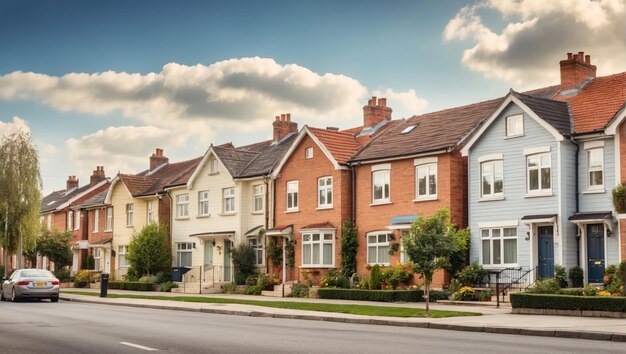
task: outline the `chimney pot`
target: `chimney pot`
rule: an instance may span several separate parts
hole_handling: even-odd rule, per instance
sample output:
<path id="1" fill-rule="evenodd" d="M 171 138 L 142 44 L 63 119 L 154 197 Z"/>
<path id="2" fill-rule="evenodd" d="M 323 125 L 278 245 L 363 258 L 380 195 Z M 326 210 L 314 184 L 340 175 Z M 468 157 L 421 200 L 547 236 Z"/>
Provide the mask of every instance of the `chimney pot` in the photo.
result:
<path id="1" fill-rule="evenodd" d="M 583 62 L 584 60 L 584 53 L 583 51 L 579 51 L 578 53 L 578 57 L 579 61 Z"/>
<path id="2" fill-rule="evenodd" d="M 368 105 L 363 107 L 363 127 L 371 127 L 376 125 L 385 120 L 391 120 L 392 109 L 386 106 L 386 98 L 379 98 L 378 100 L 376 96 L 372 96 L 371 100 L 368 101 Z"/>
<path id="3" fill-rule="evenodd" d="M 590 55 L 585 55 L 585 63 L 587 64 L 591 64 L 590 59 Z"/>
<path id="4" fill-rule="evenodd" d="M 573 58 L 573 53 L 567 53 L 567 56 L 568 60 L 574 59 Z"/>
<path id="5" fill-rule="evenodd" d="M 379 106 L 383 108 L 387 107 L 386 106 L 386 98 L 380 98 L 379 101 Z"/>
<path id="6" fill-rule="evenodd" d="M 298 129 L 298 124 L 291 121 L 291 113 L 287 113 L 276 116 L 276 120 L 273 123 L 273 142 L 275 143 L 279 141 L 284 137 L 291 133 L 297 133 Z"/>
<path id="7" fill-rule="evenodd" d="M 150 158 L 150 170 L 152 170 L 161 165 L 169 162 L 169 158 L 165 157 L 163 153 L 163 149 L 157 148 L 155 154 L 153 154 Z"/>
<path id="8" fill-rule="evenodd" d="M 567 53 L 568 59 L 559 61 L 561 79 L 560 92 L 580 89 L 588 80 L 596 77 L 596 66 L 591 64 L 590 55 L 585 55 L 583 51 L 579 51 L 577 54 Z M 575 93 L 578 91 L 570 91 Z"/>

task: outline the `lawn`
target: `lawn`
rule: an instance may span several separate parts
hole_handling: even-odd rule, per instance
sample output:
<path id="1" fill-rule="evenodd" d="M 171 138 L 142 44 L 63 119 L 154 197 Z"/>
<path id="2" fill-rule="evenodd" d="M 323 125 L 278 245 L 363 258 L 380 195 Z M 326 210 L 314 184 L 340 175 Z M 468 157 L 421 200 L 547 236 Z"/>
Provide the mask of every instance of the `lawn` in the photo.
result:
<path id="1" fill-rule="evenodd" d="M 125 298 L 159 300 L 176 301 L 202 303 L 238 304 L 298 310 L 328 312 L 372 316 L 405 317 L 425 317 L 425 310 L 405 307 L 340 304 L 298 302 L 274 301 L 251 300 L 192 296 L 170 296 L 148 295 L 118 294 L 108 294 L 108 298 Z M 478 313 L 457 311 L 431 310 L 430 318 L 438 318 L 462 316 L 478 316 L 482 314 Z M 70 291 L 64 290 L 62 293 L 89 296 L 98 296 L 99 294 L 94 292 L 74 291 Z"/>

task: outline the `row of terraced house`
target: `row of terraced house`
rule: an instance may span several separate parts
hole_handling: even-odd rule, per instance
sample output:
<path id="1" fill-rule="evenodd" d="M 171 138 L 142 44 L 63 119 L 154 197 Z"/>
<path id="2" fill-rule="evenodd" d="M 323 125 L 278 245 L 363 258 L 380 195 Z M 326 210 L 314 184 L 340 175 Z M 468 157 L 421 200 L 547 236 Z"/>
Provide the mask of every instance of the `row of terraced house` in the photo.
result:
<path id="1" fill-rule="evenodd" d="M 452 222 L 471 231 L 470 259 L 489 269 L 515 268 L 536 269 L 535 276 L 552 277 L 555 264 L 583 267 L 586 282 L 601 283 L 604 268 L 626 258 L 626 215 L 615 212 L 610 192 L 626 175 L 626 72 L 598 78 L 589 56 L 580 52 L 560 61 L 561 84 L 523 92 L 510 91 L 500 98 L 394 121 L 384 98 L 372 97 L 363 108 L 363 125 L 350 129 L 301 127 L 285 113 L 272 122 L 273 139 L 235 148 L 232 144 L 211 145 L 203 156 L 180 162 L 170 162 L 160 148 L 150 157 L 149 169 L 137 174 L 120 174 L 109 180 L 99 165 L 86 186 L 80 187 L 75 177 L 69 176 L 66 189 L 46 195 L 41 206 L 41 222 L 55 228 L 73 230 L 74 271 L 78 271 L 86 256 L 93 255 L 97 268 L 121 280 L 129 267 L 126 258 L 130 239 L 148 223 L 157 222 L 167 226 L 172 245 L 173 267 L 186 267 L 185 280 L 205 289 L 233 281 L 231 249 L 246 242 L 255 249 L 259 271 L 279 274 L 284 282 L 310 280 L 316 282 L 331 269 L 341 267 L 342 222 L 352 219 L 358 229 L 357 273 L 367 274 L 372 264 L 393 265 L 409 261 L 401 250 L 390 255 L 389 246 L 403 237 L 415 219 L 431 215 L 440 208 L 449 208 Z M 294 241 L 295 257 L 294 267 L 276 266 L 268 259 L 268 243 L 283 245 L 287 239 Z M 441 287 L 449 280 L 442 271 L 435 276 L 434 286 Z"/>

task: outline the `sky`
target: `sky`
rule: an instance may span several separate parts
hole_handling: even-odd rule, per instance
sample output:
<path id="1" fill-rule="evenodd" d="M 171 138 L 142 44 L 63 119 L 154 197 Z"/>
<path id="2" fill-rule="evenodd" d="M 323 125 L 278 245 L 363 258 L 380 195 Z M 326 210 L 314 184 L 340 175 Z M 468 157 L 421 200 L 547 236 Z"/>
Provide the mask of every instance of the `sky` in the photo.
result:
<path id="1" fill-rule="evenodd" d="M 84 185 L 96 166 L 103 166 L 107 176 L 144 171 L 154 150 L 161 147 L 172 162 L 200 157 L 210 145 L 231 142 L 236 146 L 271 139 L 274 116 L 291 112 L 292 120 L 303 126 L 351 128 L 362 124 L 362 108 L 370 96 L 386 97 L 396 119 L 503 96 L 511 89 L 523 90 L 559 84 L 559 62 L 570 52 L 583 51 L 591 56 L 600 76 L 626 71 L 626 0 L 592 0 L 374 1 L 365 0 L 267 1 L 172 1 L 154 0 L 116 1 L 53 1 L 3 0 L 0 5 L 0 137 L 20 129 L 29 131 L 39 151 L 44 194 L 64 188 L 68 175 L 76 175 Z"/>

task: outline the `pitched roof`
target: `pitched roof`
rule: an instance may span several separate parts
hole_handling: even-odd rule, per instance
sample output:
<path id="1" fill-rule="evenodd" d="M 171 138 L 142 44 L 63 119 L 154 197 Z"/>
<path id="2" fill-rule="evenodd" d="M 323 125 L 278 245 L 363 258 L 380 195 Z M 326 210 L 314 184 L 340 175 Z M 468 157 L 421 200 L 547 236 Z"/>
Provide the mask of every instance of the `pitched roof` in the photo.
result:
<path id="1" fill-rule="evenodd" d="M 254 145 L 255 148 L 259 148 L 259 154 L 235 177 L 240 178 L 244 178 L 265 175 L 271 172 L 282 158 L 287 152 L 296 138 L 297 134 L 290 134 L 290 135 L 282 139 L 276 144 L 262 145 L 260 143 Z"/>
<path id="2" fill-rule="evenodd" d="M 500 98 L 486 101 L 440 111 L 417 115 L 402 121 L 365 147 L 352 158 L 353 161 L 359 161 L 384 158 L 398 157 L 452 148 L 456 146 L 467 134 L 497 109 L 504 98 Z M 411 125 L 415 127 L 410 130 Z"/>
<path id="3" fill-rule="evenodd" d="M 90 198 L 86 200 L 82 203 L 81 202 L 80 207 L 87 208 L 104 204 L 105 198 L 107 193 L 107 189 L 104 189 L 104 190 Z"/>
<path id="4" fill-rule="evenodd" d="M 571 121 L 567 103 L 546 98 L 537 97 L 512 91 L 512 94 L 526 105 L 541 118 L 557 130 L 561 135 L 569 137 L 572 131 L 571 125 Z"/>
<path id="5" fill-rule="evenodd" d="M 40 207 L 40 213 L 46 213 L 54 210 L 71 200 L 73 198 L 89 190 L 94 186 L 88 184 L 81 187 L 75 188 L 68 191 L 64 190 L 55 191 L 42 198 L 42 201 Z"/>
<path id="6" fill-rule="evenodd" d="M 346 164 L 351 157 L 358 151 L 359 145 L 353 133 L 347 132 L 307 127 L 310 132 L 325 146 L 328 151 L 339 164 Z"/>
<path id="7" fill-rule="evenodd" d="M 250 163 L 255 158 L 260 154 L 259 152 L 242 149 L 226 147 L 214 146 L 213 149 L 214 152 L 222 163 L 226 168 L 232 177 L 238 176 Z"/>
<path id="8" fill-rule="evenodd" d="M 593 80 L 579 92 L 574 96 L 567 96 L 555 95 L 553 99 L 569 102 L 571 112 L 573 117 L 574 129 L 575 133 L 587 133 L 597 131 L 604 129 L 624 105 L 626 101 L 626 72 L 600 77 L 598 77 Z"/>
<path id="9" fill-rule="evenodd" d="M 184 184 L 198 164 L 202 158 L 197 158 L 175 163 L 168 163 L 163 165 L 159 168 L 154 170 L 154 172 L 141 175 L 118 174 L 118 176 L 133 197 L 138 197 L 156 194 L 162 192 L 165 187 L 169 185 Z"/>

